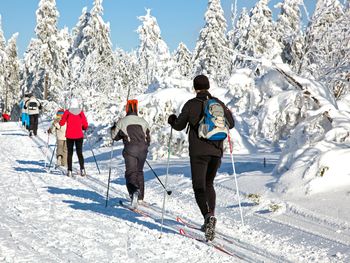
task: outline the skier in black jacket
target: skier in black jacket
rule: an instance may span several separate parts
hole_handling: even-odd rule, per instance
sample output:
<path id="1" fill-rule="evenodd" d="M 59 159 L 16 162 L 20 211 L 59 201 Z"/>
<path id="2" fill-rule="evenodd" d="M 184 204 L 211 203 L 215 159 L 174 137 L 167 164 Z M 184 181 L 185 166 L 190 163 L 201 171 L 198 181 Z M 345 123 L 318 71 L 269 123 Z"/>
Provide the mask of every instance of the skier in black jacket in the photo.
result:
<path id="1" fill-rule="evenodd" d="M 198 125 L 200 120 L 203 116 L 203 102 L 212 97 L 208 90 L 210 86 L 208 78 L 203 75 L 199 75 L 194 78 L 193 83 L 194 88 L 197 94 L 196 97 L 186 102 L 178 117 L 174 114 L 169 116 L 168 123 L 177 131 L 183 130 L 189 123 L 189 151 L 192 179 L 192 184 L 196 201 L 204 218 L 203 230 L 207 239 L 212 240 L 215 236 L 215 226 L 216 222 L 215 213 L 216 195 L 213 183 L 217 171 L 221 164 L 221 159 L 223 155 L 223 140 L 215 141 L 209 141 L 198 136 Z M 234 128 L 234 120 L 231 112 L 221 101 L 217 99 L 224 109 L 224 113 L 229 129 Z"/>
<path id="2" fill-rule="evenodd" d="M 116 123 L 114 125 L 111 129 L 111 133 L 112 139 L 117 141 L 122 139 L 124 144 L 123 156 L 125 160 L 125 172 L 126 184 L 132 203 L 131 202 L 132 207 L 136 208 L 139 200 L 144 200 L 144 174 L 143 169 L 148 151 L 148 147 L 150 144 L 150 130 L 149 125 L 145 119 L 138 116 L 137 104 L 137 100 L 128 100 L 126 108 L 127 115 Z"/>

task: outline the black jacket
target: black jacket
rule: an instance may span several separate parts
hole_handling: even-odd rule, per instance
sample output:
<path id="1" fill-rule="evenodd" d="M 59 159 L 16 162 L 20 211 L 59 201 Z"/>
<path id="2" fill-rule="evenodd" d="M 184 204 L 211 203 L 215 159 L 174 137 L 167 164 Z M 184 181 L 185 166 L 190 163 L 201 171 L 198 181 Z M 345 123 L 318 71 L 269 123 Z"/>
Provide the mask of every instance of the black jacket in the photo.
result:
<path id="1" fill-rule="evenodd" d="M 203 101 L 207 100 L 207 99 L 212 97 L 210 93 L 206 90 L 198 93 L 196 97 L 186 102 L 180 114 L 171 127 L 178 131 L 182 130 L 189 124 L 190 129 L 189 132 L 189 156 L 213 156 L 222 157 L 223 153 L 223 141 L 211 141 L 204 139 L 198 137 L 198 124 L 203 115 Z M 218 100 L 223 106 L 225 110 L 225 117 L 228 121 L 229 129 L 232 129 L 234 126 L 234 120 L 231 112 L 224 104 L 224 103 Z"/>

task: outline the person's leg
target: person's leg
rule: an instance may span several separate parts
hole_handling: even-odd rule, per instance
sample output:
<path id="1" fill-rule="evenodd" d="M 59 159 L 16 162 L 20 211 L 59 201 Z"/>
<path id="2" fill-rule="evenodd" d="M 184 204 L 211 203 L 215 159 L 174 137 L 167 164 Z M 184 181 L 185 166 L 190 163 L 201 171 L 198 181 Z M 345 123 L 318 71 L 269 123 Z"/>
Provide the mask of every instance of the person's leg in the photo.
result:
<path id="1" fill-rule="evenodd" d="M 56 155 L 57 161 L 57 165 L 60 166 L 62 165 L 63 157 L 63 145 L 64 147 L 63 142 L 65 141 L 59 140 L 57 138 L 57 146 Z"/>
<path id="2" fill-rule="evenodd" d="M 197 204 L 204 218 L 209 211 L 208 202 L 207 204 L 206 185 L 206 176 L 207 172 L 208 164 L 210 157 L 204 156 L 190 156 L 191 169 L 192 179 L 192 184 Z"/>
<path id="3" fill-rule="evenodd" d="M 209 161 L 207 170 L 206 179 L 206 191 L 207 201 L 209 209 L 209 214 L 211 215 L 215 215 L 216 195 L 214 187 L 214 179 L 219 168 L 221 164 L 221 158 L 219 157 L 211 157 L 210 161 Z"/>
<path id="4" fill-rule="evenodd" d="M 34 128 L 35 119 L 34 121 L 35 118 L 34 115 L 29 115 L 29 131 L 30 133 L 33 132 Z"/>
<path id="5" fill-rule="evenodd" d="M 67 148 L 68 152 L 67 159 L 68 167 L 68 171 L 72 171 L 72 160 L 73 154 L 74 140 L 72 139 L 68 139 L 67 137 Z"/>
<path id="6" fill-rule="evenodd" d="M 138 159 L 128 154 L 124 151 L 123 150 L 123 155 L 125 162 L 125 176 L 127 189 L 129 193 L 129 195 L 132 195 L 137 189 L 138 191 L 140 187 L 139 186 L 138 179 L 137 175 L 138 175 Z"/>
<path id="7" fill-rule="evenodd" d="M 63 148 L 62 151 L 62 166 L 65 166 L 66 168 L 67 164 L 67 142 L 66 140 L 62 140 L 63 147 L 61 148 Z"/>
<path id="8" fill-rule="evenodd" d="M 142 153 L 138 158 L 138 165 L 137 163 L 138 169 L 137 178 L 140 191 L 139 200 L 143 200 L 144 198 L 144 172 L 143 170 L 145 162 L 147 155 L 147 151 L 146 153 Z"/>
<path id="9" fill-rule="evenodd" d="M 83 170 L 84 168 L 84 160 L 82 152 L 83 148 L 83 138 L 79 139 L 76 139 L 75 142 L 76 152 L 78 157 L 80 168 L 80 170 Z"/>
<path id="10" fill-rule="evenodd" d="M 38 125 L 38 120 L 39 116 L 38 114 L 34 114 L 33 116 L 33 120 L 34 122 L 32 128 L 33 126 L 33 132 L 35 136 L 37 135 Z"/>

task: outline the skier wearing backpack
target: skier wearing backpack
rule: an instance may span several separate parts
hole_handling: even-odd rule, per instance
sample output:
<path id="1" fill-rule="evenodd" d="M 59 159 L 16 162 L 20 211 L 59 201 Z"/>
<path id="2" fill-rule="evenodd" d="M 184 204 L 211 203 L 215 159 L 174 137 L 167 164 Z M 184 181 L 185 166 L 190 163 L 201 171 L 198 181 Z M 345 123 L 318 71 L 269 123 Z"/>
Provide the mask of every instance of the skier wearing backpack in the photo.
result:
<path id="1" fill-rule="evenodd" d="M 34 134 L 35 137 L 37 134 L 38 124 L 39 112 L 42 108 L 42 104 L 41 103 L 35 96 L 31 94 L 29 99 L 25 102 L 24 107 L 24 109 L 26 109 L 29 116 L 29 121 L 30 125 L 29 132 L 29 136 L 31 136 Z"/>
<path id="2" fill-rule="evenodd" d="M 67 124 L 66 129 L 66 138 L 68 153 L 67 161 L 68 165 L 67 176 L 71 177 L 73 176 L 72 171 L 72 167 L 73 149 L 75 144 L 76 152 L 78 157 L 80 168 L 80 176 L 86 176 L 86 172 L 84 166 L 84 158 L 82 153 L 83 147 L 83 143 L 84 135 L 83 130 L 87 130 L 88 124 L 86 117 L 84 113 L 80 108 L 78 100 L 76 98 L 72 98 L 70 102 L 70 106 L 68 110 L 65 111 L 59 123 L 60 126 Z"/>
<path id="3" fill-rule="evenodd" d="M 138 100 L 128 100 L 126 107 L 126 116 L 121 119 L 116 123 L 115 122 L 111 130 L 111 135 L 112 139 L 117 141 L 122 139 L 124 144 L 123 156 L 125 161 L 125 176 L 127 189 L 131 200 L 131 207 L 136 208 L 139 200 L 144 200 L 144 174 L 143 169 L 146 159 L 150 142 L 150 130 L 149 125 L 145 119 L 138 116 L 138 110 L 137 108 Z"/>
<path id="4" fill-rule="evenodd" d="M 196 97 L 186 102 L 181 111 L 178 117 L 174 114 L 169 116 L 168 121 L 172 128 L 179 131 L 183 130 L 189 124 L 189 151 L 192 179 L 192 185 L 195 195 L 195 199 L 204 218 L 204 223 L 202 227 L 207 240 L 213 240 L 215 236 L 215 229 L 216 221 L 215 213 L 216 195 L 213 183 L 217 171 L 221 164 L 221 159 L 223 155 L 223 140 L 226 138 L 228 130 L 234 128 L 234 120 L 231 111 L 219 99 L 212 97 L 208 90 L 210 86 L 208 78 L 203 75 L 197 75 L 193 81 L 193 85 L 196 92 Z M 206 111 L 210 111 L 211 107 L 214 111 L 211 116 L 208 112 L 210 118 L 206 119 Z M 215 123 L 211 123 L 214 118 L 218 119 Z"/>

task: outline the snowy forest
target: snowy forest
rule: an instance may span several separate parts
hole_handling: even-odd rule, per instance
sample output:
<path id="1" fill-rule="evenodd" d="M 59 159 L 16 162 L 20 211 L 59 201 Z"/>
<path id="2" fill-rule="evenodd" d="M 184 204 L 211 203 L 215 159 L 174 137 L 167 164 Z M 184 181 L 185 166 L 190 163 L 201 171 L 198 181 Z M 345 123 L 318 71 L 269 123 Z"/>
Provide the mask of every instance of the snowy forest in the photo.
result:
<path id="1" fill-rule="evenodd" d="M 152 134 L 151 156 L 154 160 L 166 156 L 166 147 L 169 130 L 167 119 L 170 114 L 178 113 L 186 99 L 193 97 L 192 80 L 197 74 L 205 74 L 211 79 L 211 93 L 221 98 L 232 111 L 236 121 L 236 128 L 232 131 L 234 140 L 234 151 L 248 153 L 269 147 L 283 151 L 275 172 L 281 174 L 289 170 L 301 160 L 307 164 L 304 173 L 311 172 L 307 167 L 319 160 L 328 150 L 341 151 L 350 141 L 350 32 L 350 1 L 328 0 L 318 0 L 313 14 L 308 13 L 302 0 L 283 0 L 278 5 L 280 12 L 274 20 L 267 0 L 259 0 L 251 10 L 244 9 L 237 14 L 236 1 L 232 2 L 231 21 L 226 21 L 220 0 L 209 0 L 194 50 L 189 50 L 184 43 L 180 43 L 175 51 L 171 53 L 161 34 L 161 29 L 148 8 L 144 15 L 136 18 L 140 22 L 137 31 L 139 38 L 139 48 L 130 52 L 119 49 L 114 50 L 110 38 L 111 27 L 103 19 L 103 0 L 95 0 L 91 10 L 84 8 L 74 29 L 58 28 L 59 11 L 54 0 L 40 0 L 36 14 L 37 23 L 35 28 L 36 38 L 32 38 L 22 60 L 18 57 L 16 43 L 17 33 L 6 41 L 0 24 L 0 97 L 2 110 L 10 113 L 13 120 L 19 119 L 20 110 L 18 105 L 25 92 L 31 92 L 42 101 L 44 106 L 43 115 L 51 119 L 57 109 L 66 107 L 70 97 L 79 97 L 90 123 L 89 133 L 97 145 L 107 146 L 111 143 L 108 130 L 114 120 L 124 115 L 126 96 L 139 99 L 140 114 L 151 124 Z M 187 135 L 179 132 L 174 134 L 172 155 L 187 154 Z M 319 164 L 314 174 L 320 174 L 326 168 Z M 303 18 L 309 22 L 304 27 Z"/>

